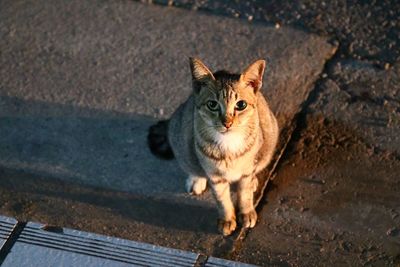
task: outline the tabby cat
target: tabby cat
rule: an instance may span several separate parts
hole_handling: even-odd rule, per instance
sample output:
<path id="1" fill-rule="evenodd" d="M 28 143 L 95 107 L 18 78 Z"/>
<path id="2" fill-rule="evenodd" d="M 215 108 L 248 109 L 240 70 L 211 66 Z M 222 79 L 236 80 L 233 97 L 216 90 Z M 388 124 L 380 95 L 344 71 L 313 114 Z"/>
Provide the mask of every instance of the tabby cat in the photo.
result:
<path id="1" fill-rule="evenodd" d="M 211 188 L 217 203 L 219 212 L 218 229 L 224 235 L 230 235 L 236 228 L 236 221 L 235 208 L 231 198 L 230 185 L 237 182 L 237 206 L 243 227 L 249 228 L 255 227 L 257 216 L 253 202 L 253 195 L 259 183 L 255 175 L 268 165 L 274 152 L 277 143 L 279 130 L 276 119 L 261 92 L 263 74 L 265 67 L 265 60 L 259 60 L 250 65 L 242 74 L 235 74 L 225 71 L 212 72 L 198 59 L 190 57 L 190 64 L 192 76 L 193 92 L 187 100 L 179 107 L 168 121 L 164 121 L 150 128 L 149 141 L 150 148 L 156 155 L 166 158 L 171 158 L 175 156 L 180 166 L 187 174 L 186 188 L 191 193 L 198 195 L 205 191 L 208 184 Z"/>

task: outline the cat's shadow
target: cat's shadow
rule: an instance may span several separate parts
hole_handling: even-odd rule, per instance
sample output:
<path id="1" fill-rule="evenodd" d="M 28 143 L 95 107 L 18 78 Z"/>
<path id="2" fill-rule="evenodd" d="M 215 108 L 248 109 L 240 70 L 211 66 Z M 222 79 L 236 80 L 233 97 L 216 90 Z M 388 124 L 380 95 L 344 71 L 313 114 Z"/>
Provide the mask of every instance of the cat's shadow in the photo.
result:
<path id="1" fill-rule="evenodd" d="M 26 101 L 15 98 L 8 98 L 2 97 L 2 103 L 8 104 L 7 111 L 14 109 L 15 112 L 3 115 L 1 119 L 1 143 L 5 144 L 0 152 L 0 164 L 5 167 L 19 169 L 48 176 L 56 177 L 63 180 L 130 192 L 148 195 L 170 193 L 182 193 L 184 189 L 184 175 L 179 169 L 176 162 L 160 160 L 153 156 L 147 146 L 146 139 L 148 128 L 158 120 L 150 117 L 131 114 L 127 114 L 35 101 Z"/>
<path id="2" fill-rule="evenodd" d="M 184 175 L 174 160 L 164 161 L 153 156 L 147 146 L 146 140 L 148 129 L 158 119 L 132 114 L 124 114 L 108 111 L 84 108 L 62 104 L 56 104 L 38 101 L 28 101 L 13 97 L 0 96 L 0 107 L 4 112 L 0 118 L 0 169 L 13 174 L 19 182 L 18 189 L 33 193 L 36 189 L 41 195 L 54 196 L 86 202 L 97 205 L 115 208 L 120 213 L 148 223 L 186 229 L 193 226 L 184 222 L 179 223 L 173 218 L 184 218 L 181 213 L 190 213 L 191 206 L 183 204 L 180 214 L 176 214 L 176 205 L 154 199 L 161 197 L 170 198 L 184 194 Z M 86 192 L 86 194 L 66 192 L 54 188 L 53 184 L 57 184 L 57 180 L 83 185 L 128 192 L 134 196 L 140 196 L 131 199 L 125 195 L 114 200 L 108 194 L 107 201 L 99 200 L 105 197 Z M 120 203 L 131 208 L 142 207 L 143 212 L 127 212 L 127 209 L 120 209 L 112 203 Z M 35 184 L 35 178 L 49 177 L 42 186 Z M 148 213 L 160 214 L 162 218 L 155 216 L 143 216 Z M 152 209 L 162 211 L 162 213 L 153 212 Z M 170 225 L 166 217 L 172 218 Z M 206 213 L 215 212 L 207 209 Z M 204 229 L 210 229 L 207 225 Z"/>

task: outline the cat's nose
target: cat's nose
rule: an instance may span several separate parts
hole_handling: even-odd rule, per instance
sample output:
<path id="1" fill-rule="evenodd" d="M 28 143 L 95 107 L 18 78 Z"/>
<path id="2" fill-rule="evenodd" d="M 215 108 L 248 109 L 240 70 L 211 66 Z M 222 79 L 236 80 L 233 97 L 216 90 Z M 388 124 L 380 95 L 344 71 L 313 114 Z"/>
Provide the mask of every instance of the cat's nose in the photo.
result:
<path id="1" fill-rule="evenodd" d="M 232 123 L 232 121 L 228 121 L 223 123 L 225 124 L 224 125 L 227 129 L 231 127 Z"/>
<path id="2" fill-rule="evenodd" d="M 222 117 L 222 122 L 223 124 L 227 129 L 231 127 L 233 123 L 233 119 L 230 117 L 224 117 L 223 119 Z"/>

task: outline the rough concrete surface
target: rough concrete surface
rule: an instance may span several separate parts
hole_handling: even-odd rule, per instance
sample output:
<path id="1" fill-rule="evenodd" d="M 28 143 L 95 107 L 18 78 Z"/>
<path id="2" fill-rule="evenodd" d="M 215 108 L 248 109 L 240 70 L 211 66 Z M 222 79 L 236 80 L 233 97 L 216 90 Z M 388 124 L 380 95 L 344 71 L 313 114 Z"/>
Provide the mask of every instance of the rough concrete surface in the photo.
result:
<path id="1" fill-rule="evenodd" d="M 190 92 L 190 79 L 187 56 L 199 56 L 214 69 L 223 68 L 240 71 L 255 58 L 267 58 L 266 93 L 283 129 L 288 126 L 312 87 L 326 60 L 335 49 L 323 38 L 287 28 L 278 30 L 260 25 L 250 25 L 231 19 L 208 16 L 176 9 L 168 9 L 127 1 L 3 1 L 0 15 L 1 79 L 1 106 L 2 112 L 0 162 L 3 167 L 35 173 L 66 180 L 148 195 L 182 193 L 184 179 L 175 162 L 162 162 L 151 156 L 145 144 L 147 129 L 157 118 L 168 117 Z"/>
<path id="2" fill-rule="evenodd" d="M 365 2 L 353 1 L 157 1 L 221 14 L 245 18 L 253 23 L 191 11 L 148 5 L 127 1 L 51 1 L 1 1 L 0 7 L 0 213 L 20 219 L 37 221 L 193 251 L 265 266 L 364 266 L 396 266 L 400 265 L 399 154 L 399 27 L 398 2 L 389 0 Z M 265 79 L 265 92 L 279 118 L 284 141 L 292 135 L 289 145 L 281 144 L 284 153 L 275 171 L 275 176 L 259 206 L 259 223 L 240 240 L 220 237 L 215 228 L 216 211 L 212 203 L 183 196 L 183 178 L 175 163 L 160 161 L 150 155 L 144 143 L 148 126 L 160 118 L 166 118 L 190 92 L 190 83 L 187 56 L 197 55 L 214 69 L 223 68 L 239 71 L 252 60 L 260 57 L 267 58 L 269 64 Z M 339 40 L 339 49 L 326 65 L 315 88 L 313 84 L 335 47 L 327 44 L 326 38 Z M 276 28 L 267 27 L 259 21 L 276 23 Z M 301 116 L 292 124 L 294 115 L 301 110 Z M 285 26 L 301 27 L 300 31 Z M 306 32 L 327 36 L 323 38 Z"/>
<path id="3" fill-rule="evenodd" d="M 339 42 L 340 46 L 337 57 L 367 61 L 380 68 L 384 68 L 400 61 L 400 34 L 400 2 L 396 0 L 364 1 L 352 0 L 336 0 L 326 1 L 304 0 L 289 1 L 273 0 L 243 0 L 239 1 L 223 0 L 140 0 L 140 1 L 171 5 L 246 20 L 250 22 L 266 22 L 275 25 L 294 27 L 328 37 Z"/>
<path id="4" fill-rule="evenodd" d="M 325 73 L 318 83 L 306 108 L 298 120 L 298 125 L 280 166 L 260 208 L 260 223 L 257 228 L 250 232 L 243 243 L 238 245 L 236 260 L 252 260 L 254 264 L 267 265 L 290 266 L 398 266 L 400 262 L 400 194 L 400 163 L 399 159 L 400 113 L 399 94 L 400 90 L 399 69 L 397 63 L 388 69 L 381 69 L 370 62 L 336 58 L 327 64 Z"/>
<path id="5" fill-rule="evenodd" d="M 387 70 L 378 69 L 371 64 L 359 61 L 340 60 L 331 65 L 328 71 L 330 77 L 323 81 L 321 87 L 322 93 L 319 94 L 315 102 L 310 108 L 313 112 L 319 111 L 326 117 L 343 123 L 352 127 L 356 135 L 360 137 L 373 148 L 385 152 L 400 155 L 400 65 L 396 64 L 391 68 Z"/>
<path id="6" fill-rule="evenodd" d="M 303 104 L 326 62 L 336 49 L 322 37 L 289 28 L 278 29 L 260 24 L 250 25 L 245 22 L 176 9 L 142 4 L 130 1 L 94 1 L 2 1 L 0 11 L 0 153 L 1 213 L 24 220 L 32 220 L 190 250 L 216 256 L 227 256 L 235 240 L 222 238 L 216 231 L 216 211 L 209 194 L 200 198 L 191 198 L 184 193 L 184 178 L 175 161 L 161 161 L 150 154 L 145 142 L 148 127 L 158 119 L 168 117 L 190 92 L 190 75 L 187 56 L 199 56 L 214 70 L 224 68 L 234 71 L 240 71 L 255 59 L 266 58 L 268 63 L 265 79 L 265 93 L 278 117 L 282 133 L 282 146 L 289 139 L 293 119 Z"/>
<path id="7" fill-rule="evenodd" d="M 255 1 L 173 0 L 167 4 L 254 21 L 262 21 L 280 26 L 289 25 L 322 35 L 338 41 L 339 48 L 334 57 L 328 62 L 323 74 L 307 103 L 297 123 L 298 127 L 277 169 L 275 177 L 259 207 L 260 221 L 257 227 L 248 234 L 244 241 L 237 244 L 233 258 L 267 266 L 400 266 L 399 179 L 400 168 L 399 157 L 399 141 L 400 131 L 399 96 L 400 14 L 399 1 L 384 0 L 380 1 L 355 1 L 351 0 L 317 1 L 310 0 L 288 1 Z"/>
<path id="8" fill-rule="evenodd" d="M 400 263 L 400 245 L 399 238 L 400 220 L 399 197 L 400 183 L 400 164 L 398 159 L 386 153 L 374 153 L 353 128 L 351 124 L 343 124 L 336 120 L 334 115 L 326 117 L 317 112 L 308 114 L 304 122 L 307 126 L 295 136 L 292 144 L 285 154 L 285 158 L 268 190 L 259 214 L 260 220 L 258 226 L 249 233 L 237 252 L 235 259 L 241 261 L 250 261 L 254 264 L 280 266 L 396 266 Z"/>

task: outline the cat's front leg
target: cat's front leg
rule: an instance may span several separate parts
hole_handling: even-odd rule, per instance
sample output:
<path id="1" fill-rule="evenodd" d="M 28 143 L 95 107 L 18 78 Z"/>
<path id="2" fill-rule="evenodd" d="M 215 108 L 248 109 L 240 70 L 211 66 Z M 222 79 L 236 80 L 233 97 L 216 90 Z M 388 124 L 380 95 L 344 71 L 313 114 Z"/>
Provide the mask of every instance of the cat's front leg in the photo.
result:
<path id="1" fill-rule="evenodd" d="M 217 203 L 219 215 L 218 224 L 218 230 L 225 236 L 230 235 L 236 228 L 236 219 L 234 206 L 231 199 L 230 190 L 230 185 L 225 179 L 218 177 L 211 177 L 210 180 L 211 187 L 215 198 Z"/>
<path id="2" fill-rule="evenodd" d="M 186 181 L 186 189 L 188 193 L 196 195 L 200 195 L 201 194 L 206 190 L 207 186 L 207 178 L 198 176 L 190 175 L 189 176 Z"/>
<path id="3" fill-rule="evenodd" d="M 257 214 L 255 210 L 253 201 L 255 188 L 254 189 L 257 179 L 255 176 L 249 175 L 251 176 L 242 177 L 238 184 L 238 202 L 240 217 L 241 222 L 243 227 L 248 228 L 252 228 L 255 226 L 257 219 Z"/>

